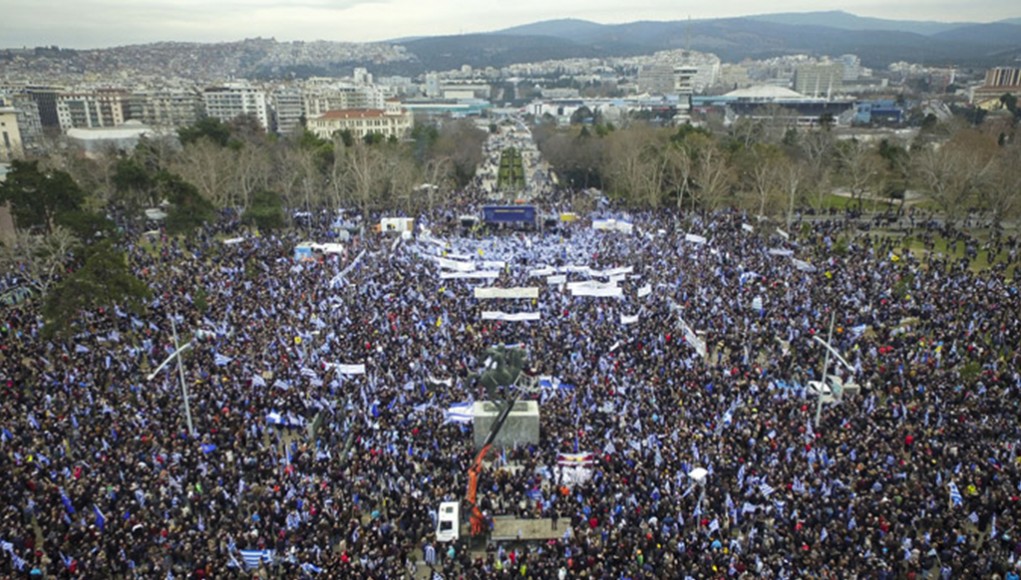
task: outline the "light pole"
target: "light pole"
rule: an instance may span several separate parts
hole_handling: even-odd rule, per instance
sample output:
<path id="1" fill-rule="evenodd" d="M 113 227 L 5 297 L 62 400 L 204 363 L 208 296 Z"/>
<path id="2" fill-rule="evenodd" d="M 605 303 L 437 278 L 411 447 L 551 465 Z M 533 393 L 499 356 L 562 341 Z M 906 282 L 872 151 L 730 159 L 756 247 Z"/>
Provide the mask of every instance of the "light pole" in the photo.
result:
<path id="1" fill-rule="evenodd" d="M 817 394 L 817 403 L 815 417 L 815 427 L 818 428 L 819 426 L 823 401 L 823 386 L 828 388 L 827 381 L 827 374 L 831 349 L 827 348 L 824 361 L 821 384 Z M 835 311 L 831 313 L 831 317 L 827 341 L 827 346 L 831 342 L 835 318 Z"/>
<path id="2" fill-rule="evenodd" d="M 193 341 L 189 341 L 180 347 L 173 314 L 170 317 L 175 350 L 172 354 L 167 357 L 154 371 L 147 376 L 147 380 L 150 381 L 170 362 L 176 358 L 179 375 L 179 380 L 184 403 L 184 407 L 189 435 L 194 437 L 195 435 L 190 408 L 189 395 L 180 356 L 181 353 L 191 347 Z"/>

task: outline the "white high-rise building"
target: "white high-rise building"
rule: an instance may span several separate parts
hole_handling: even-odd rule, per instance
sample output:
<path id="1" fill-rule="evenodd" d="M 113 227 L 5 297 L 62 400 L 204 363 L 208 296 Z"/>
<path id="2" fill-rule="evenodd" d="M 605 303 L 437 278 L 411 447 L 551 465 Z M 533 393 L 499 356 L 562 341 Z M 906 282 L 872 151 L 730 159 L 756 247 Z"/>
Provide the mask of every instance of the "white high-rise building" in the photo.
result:
<path id="1" fill-rule="evenodd" d="M 252 115 L 264 129 L 269 130 L 271 126 L 271 118 L 267 100 L 267 96 L 264 90 L 241 83 L 228 83 L 224 85 L 206 88 L 203 92 L 203 100 L 205 107 L 206 115 L 227 122 L 243 115 Z"/>
<path id="2" fill-rule="evenodd" d="M 302 91 L 295 87 L 278 87 L 270 93 L 270 107 L 273 119 L 273 128 L 276 133 L 282 135 L 291 133 L 301 123 L 301 119 L 305 114 L 305 109 Z"/>

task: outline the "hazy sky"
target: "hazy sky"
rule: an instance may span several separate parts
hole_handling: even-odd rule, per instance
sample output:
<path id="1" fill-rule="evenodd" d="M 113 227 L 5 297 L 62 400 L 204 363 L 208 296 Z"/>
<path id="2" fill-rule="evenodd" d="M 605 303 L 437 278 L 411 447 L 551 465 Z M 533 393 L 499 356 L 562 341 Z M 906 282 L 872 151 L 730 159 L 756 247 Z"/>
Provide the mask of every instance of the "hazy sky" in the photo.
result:
<path id="1" fill-rule="evenodd" d="M 898 19 L 950 21 L 992 21 L 1021 15 L 1016 0 L 984 0 L 964 5 L 958 0 L 899 0 L 847 0 L 840 5 L 820 0 L 781 0 L 767 4 L 748 0 L 723 0 L 687 3 L 676 0 L 556 0 L 191 0 L 0 0 L 0 47 L 56 45 L 78 49 L 171 40 L 213 42 L 260 36 L 286 40 L 374 41 L 410 36 L 449 34 L 487 31 L 547 19 L 572 17 L 607 23 L 653 20 L 695 19 L 778 12 L 795 12 L 842 9 L 859 15 Z"/>

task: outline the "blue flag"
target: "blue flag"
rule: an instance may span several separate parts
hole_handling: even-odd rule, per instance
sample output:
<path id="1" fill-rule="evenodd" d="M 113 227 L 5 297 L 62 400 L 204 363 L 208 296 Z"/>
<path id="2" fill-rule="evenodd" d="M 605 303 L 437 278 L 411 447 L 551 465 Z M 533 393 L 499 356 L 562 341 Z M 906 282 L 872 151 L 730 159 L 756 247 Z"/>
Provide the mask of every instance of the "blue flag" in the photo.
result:
<path id="1" fill-rule="evenodd" d="M 105 527 L 106 519 L 103 513 L 99 510 L 98 506 L 94 505 L 95 522 L 100 532 L 105 532 Z"/>

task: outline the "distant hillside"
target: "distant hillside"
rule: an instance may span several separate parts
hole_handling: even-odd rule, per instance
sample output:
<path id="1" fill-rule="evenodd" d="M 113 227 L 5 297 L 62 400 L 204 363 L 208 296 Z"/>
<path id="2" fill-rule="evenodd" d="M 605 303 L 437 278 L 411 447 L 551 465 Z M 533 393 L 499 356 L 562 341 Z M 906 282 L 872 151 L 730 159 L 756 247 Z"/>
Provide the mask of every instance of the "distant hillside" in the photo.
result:
<path id="1" fill-rule="evenodd" d="M 861 17 L 840 11 L 756 15 L 747 17 L 702 20 L 646 21 L 607 25 L 579 19 L 548 20 L 488 33 L 410 38 L 383 43 L 285 42 L 259 38 L 227 43 L 162 43 L 92 50 L 0 49 L 0 79 L 45 74 L 60 78 L 121 75 L 195 78 L 202 81 L 233 77 L 278 78 L 346 75 L 356 66 L 365 66 L 380 76 L 395 74 L 413 76 L 432 70 L 451 70 L 466 64 L 477 68 L 572 58 L 597 58 L 629 56 L 683 48 L 716 53 L 725 63 L 793 54 L 826 55 L 857 54 L 865 66 L 881 69 L 898 60 L 923 64 L 985 67 L 1014 63 L 1021 55 L 1021 17 L 987 24 L 899 21 Z"/>
<path id="2" fill-rule="evenodd" d="M 817 12 L 791 13 L 779 13 L 747 16 L 748 19 L 798 26 L 822 26 L 847 30 L 873 30 L 909 32 L 926 35 L 930 35 L 952 29 L 965 23 L 951 23 L 928 21 L 891 20 L 879 18 L 858 16 L 844 11 L 821 11 Z"/>
<path id="3" fill-rule="evenodd" d="M 690 47 L 695 50 L 713 52 L 726 61 L 804 53 L 815 55 L 857 54 L 866 66 L 882 68 L 895 61 L 982 66 L 1001 63 L 1012 54 L 1021 53 L 1021 27 L 1007 23 L 979 24 L 957 24 L 911 21 L 898 21 L 858 17 L 844 11 L 765 15 L 736 18 L 684 21 L 641 21 L 632 23 L 603 25 L 586 21 L 566 20 L 545 21 L 493 33 L 504 35 L 545 34 L 591 47 L 594 56 L 607 53 L 630 54 L 639 46 L 649 52 Z"/>

